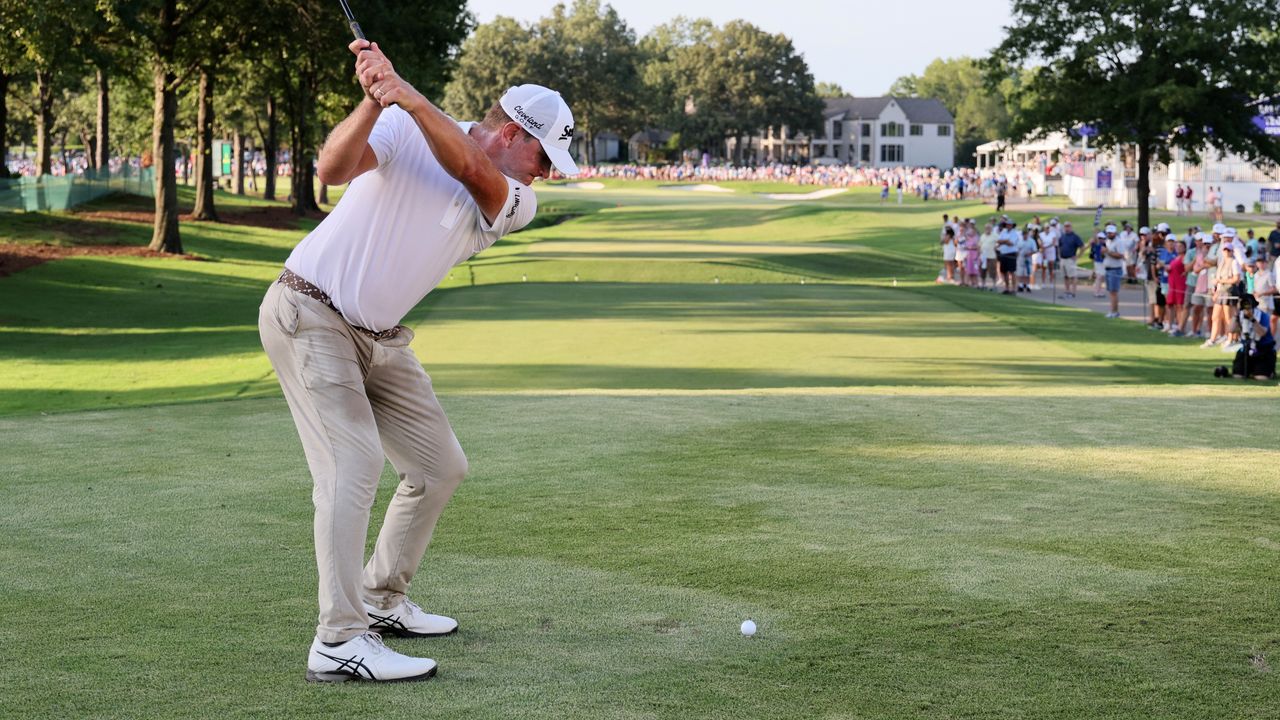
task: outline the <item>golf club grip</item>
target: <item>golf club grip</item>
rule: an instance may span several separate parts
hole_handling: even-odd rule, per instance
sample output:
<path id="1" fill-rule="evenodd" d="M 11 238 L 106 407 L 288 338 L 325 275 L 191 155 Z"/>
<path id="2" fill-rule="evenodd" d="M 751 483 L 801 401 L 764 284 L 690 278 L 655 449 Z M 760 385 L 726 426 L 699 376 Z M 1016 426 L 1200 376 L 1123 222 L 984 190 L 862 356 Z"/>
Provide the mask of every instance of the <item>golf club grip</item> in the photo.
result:
<path id="1" fill-rule="evenodd" d="M 362 31 L 359 25 L 355 20 L 351 20 L 349 24 L 354 36 L 358 40 L 366 40 L 365 36 Z"/>

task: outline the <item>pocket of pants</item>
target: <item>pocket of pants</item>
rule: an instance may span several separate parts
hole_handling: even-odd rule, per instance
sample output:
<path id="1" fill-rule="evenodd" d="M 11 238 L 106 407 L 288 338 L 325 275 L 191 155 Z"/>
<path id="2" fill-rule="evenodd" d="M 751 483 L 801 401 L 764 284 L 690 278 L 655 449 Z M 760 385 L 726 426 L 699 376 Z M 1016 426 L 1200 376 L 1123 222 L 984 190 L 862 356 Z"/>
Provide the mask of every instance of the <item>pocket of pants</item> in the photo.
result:
<path id="1" fill-rule="evenodd" d="M 299 321 L 299 310 L 288 289 L 277 283 L 270 288 L 264 298 L 259 310 L 259 322 L 270 324 L 288 336 L 293 336 L 297 333 Z"/>
<path id="2" fill-rule="evenodd" d="M 323 393 L 335 388 L 343 388 L 363 393 L 364 371 L 361 361 L 349 338 L 334 330 L 324 327 L 314 327 L 296 336 L 294 347 L 302 382 L 310 391 Z"/>

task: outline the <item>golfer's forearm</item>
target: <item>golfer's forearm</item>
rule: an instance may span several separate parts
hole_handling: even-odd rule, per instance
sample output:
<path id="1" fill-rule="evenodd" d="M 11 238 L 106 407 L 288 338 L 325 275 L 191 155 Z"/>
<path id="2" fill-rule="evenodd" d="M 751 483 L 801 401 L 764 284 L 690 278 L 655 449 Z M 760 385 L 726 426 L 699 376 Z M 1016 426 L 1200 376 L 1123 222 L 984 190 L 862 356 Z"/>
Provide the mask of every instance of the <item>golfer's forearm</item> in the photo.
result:
<path id="1" fill-rule="evenodd" d="M 317 164 L 317 177 L 326 185 L 341 185 L 347 183 L 357 175 L 360 163 L 368 146 L 368 140 L 382 109 L 378 104 L 365 97 L 352 113 L 332 130 L 321 151 Z"/>
<path id="2" fill-rule="evenodd" d="M 455 121 L 429 101 L 424 98 L 407 109 L 418 125 L 434 155 L 448 174 L 465 185 L 469 179 L 491 167 L 492 163 L 481 149 L 461 128 Z"/>

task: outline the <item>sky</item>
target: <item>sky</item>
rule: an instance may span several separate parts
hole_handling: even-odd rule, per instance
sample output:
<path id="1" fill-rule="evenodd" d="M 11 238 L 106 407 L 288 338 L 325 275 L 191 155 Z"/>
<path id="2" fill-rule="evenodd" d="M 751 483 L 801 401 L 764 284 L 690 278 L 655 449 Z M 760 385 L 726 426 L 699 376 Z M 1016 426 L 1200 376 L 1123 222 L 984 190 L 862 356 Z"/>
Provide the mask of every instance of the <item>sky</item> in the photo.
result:
<path id="1" fill-rule="evenodd" d="M 921 73 L 931 60 L 941 57 L 984 56 L 1003 38 L 1003 27 L 1010 23 L 1010 0 L 880 0 L 810 0 L 793 4 L 784 0 L 701 0 L 606 0 L 639 36 L 679 15 L 709 18 L 718 25 L 733 19 L 745 19 L 766 31 L 787 35 L 806 60 L 816 82 L 835 82 L 854 96 L 880 96 L 901 76 Z M 469 0 L 469 7 L 481 24 L 502 14 L 527 23 L 549 14 L 558 0 Z"/>

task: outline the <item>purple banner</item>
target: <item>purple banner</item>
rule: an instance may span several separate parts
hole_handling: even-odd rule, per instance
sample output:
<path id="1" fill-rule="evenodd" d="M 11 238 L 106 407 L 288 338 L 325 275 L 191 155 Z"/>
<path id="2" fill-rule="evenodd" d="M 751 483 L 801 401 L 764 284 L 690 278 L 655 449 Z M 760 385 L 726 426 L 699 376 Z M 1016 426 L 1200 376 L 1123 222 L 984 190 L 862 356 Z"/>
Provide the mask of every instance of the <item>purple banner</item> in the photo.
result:
<path id="1" fill-rule="evenodd" d="M 1268 136 L 1280 136 L 1280 106 L 1275 101 L 1258 105 L 1259 115 L 1255 116 L 1253 123 Z"/>

